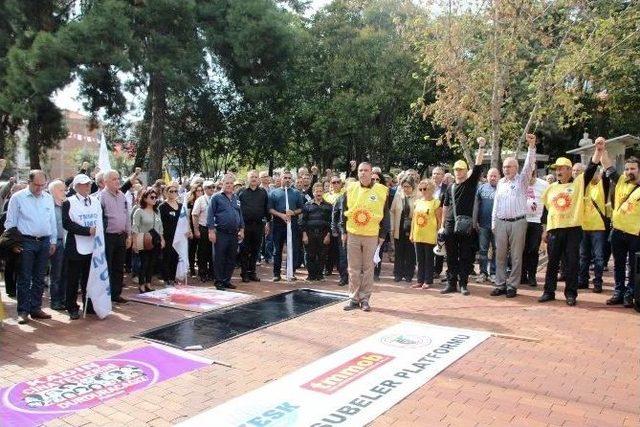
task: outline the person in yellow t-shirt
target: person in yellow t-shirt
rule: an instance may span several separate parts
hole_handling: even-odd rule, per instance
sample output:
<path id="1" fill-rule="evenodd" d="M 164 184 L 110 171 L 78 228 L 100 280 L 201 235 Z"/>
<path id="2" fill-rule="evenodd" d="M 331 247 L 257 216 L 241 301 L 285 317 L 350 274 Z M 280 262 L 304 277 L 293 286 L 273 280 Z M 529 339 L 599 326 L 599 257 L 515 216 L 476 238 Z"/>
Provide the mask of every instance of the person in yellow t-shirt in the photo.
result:
<path id="1" fill-rule="evenodd" d="M 576 306 L 579 257 L 579 250 L 582 237 L 582 229 L 585 193 L 585 182 L 590 182 L 597 168 L 605 148 L 604 139 L 597 139 L 595 146 L 595 150 L 590 163 L 584 172 L 575 178 L 572 177 L 572 164 L 569 159 L 562 157 L 558 158 L 554 165 L 557 180 L 546 189 L 541 198 L 545 208 L 543 214 L 543 223 L 545 227 L 543 234 L 543 239 L 547 244 L 548 261 L 545 278 L 544 290 L 538 301 L 542 303 L 555 300 L 555 293 L 557 286 L 557 279 L 560 261 L 564 259 L 566 280 L 564 292 L 567 306 Z"/>
<path id="2" fill-rule="evenodd" d="M 584 214 L 582 227 L 583 229 L 583 235 L 580 247 L 580 261 L 578 281 L 578 289 L 588 289 L 589 281 L 589 269 L 592 262 L 594 267 L 593 293 L 602 293 L 602 277 L 604 266 L 604 248 L 606 243 L 606 232 L 605 230 L 607 193 L 609 188 L 609 181 L 606 179 L 603 180 L 599 171 L 596 171 L 591 181 L 587 186 L 585 191 Z"/>
<path id="3" fill-rule="evenodd" d="M 434 181 L 430 179 L 424 179 L 418 185 L 419 198 L 415 202 L 409 239 L 415 246 L 418 267 L 417 276 L 417 283 L 410 287 L 417 288 L 428 289 L 433 283 L 435 255 L 433 251 L 437 238 L 437 232 L 440 228 L 441 208 L 439 199 L 434 198 L 434 194 L 436 189 L 436 185 Z"/>
<path id="4" fill-rule="evenodd" d="M 343 310 L 352 310 L 360 308 L 364 311 L 371 311 L 369 300 L 372 292 L 374 279 L 374 256 L 376 252 L 376 248 L 380 246 L 389 230 L 389 216 L 388 189 L 384 185 L 374 182 L 371 163 L 363 162 L 358 167 L 358 181 L 347 186 L 343 201 L 344 210 L 341 220 L 342 239 L 347 248 L 347 252 L 349 279 L 349 302 Z"/>
<path id="5" fill-rule="evenodd" d="M 617 305 L 622 304 L 627 308 L 635 307 L 640 312 L 640 297 L 635 285 L 635 254 L 640 251 L 640 160 L 634 156 L 625 160 L 623 177 L 616 171 L 605 150 L 602 161 L 607 177 L 610 181 L 613 193 L 612 202 L 612 220 L 611 247 L 614 260 L 614 279 L 615 285 L 612 297 L 606 301 L 606 305 Z M 627 279 L 627 272 L 628 266 L 630 273 Z"/>

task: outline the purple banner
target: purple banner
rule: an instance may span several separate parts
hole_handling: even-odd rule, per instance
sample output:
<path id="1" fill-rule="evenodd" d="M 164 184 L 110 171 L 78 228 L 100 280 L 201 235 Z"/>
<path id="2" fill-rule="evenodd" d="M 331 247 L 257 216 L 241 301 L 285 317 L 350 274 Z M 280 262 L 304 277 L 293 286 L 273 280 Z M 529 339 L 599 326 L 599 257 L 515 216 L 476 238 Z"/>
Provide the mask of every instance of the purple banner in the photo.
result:
<path id="1" fill-rule="evenodd" d="M 81 410 L 96 406 L 108 400 L 126 395 L 135 391 L 144 389 L 154 384 L 200 368 L 212 364 L 209 360 L 171 349 L 152 345 L 75 367 L 68 370 L 0 389 L 0 423 L 3 427 L 12 426 L 36 426 L 53 419 L 69 415 Z"/>

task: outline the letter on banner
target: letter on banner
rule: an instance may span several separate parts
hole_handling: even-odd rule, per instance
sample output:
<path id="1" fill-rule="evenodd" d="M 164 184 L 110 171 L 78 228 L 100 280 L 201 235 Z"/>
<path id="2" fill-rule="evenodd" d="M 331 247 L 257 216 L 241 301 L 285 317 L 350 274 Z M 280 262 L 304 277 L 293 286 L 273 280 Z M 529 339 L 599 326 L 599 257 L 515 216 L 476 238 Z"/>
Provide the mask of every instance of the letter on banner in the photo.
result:
<path id="1" fill-rule="evenodd" d="M 188 242 L 187 235 L 189 231 L 189 227 L 186 203 L 183 203 L 177 224 L 172 246 L 178 255 L 178 262 L 175 276 L 177 280 L 186 282 L 189 268 L 188 253 Z"/>
<path id="2" fill-rule="evenodd" d="M 91 299 L 95 311 L 98 317 L 102 319 L 112 313 L 112 307 L 109 278 L 104 240 L 104 234 L 102 218 L 102 211 L 100 207 L 96 224 L 96 232 L 94 241 L 94 245 L 87 285 L 87 300 Z M 93 202 L 100 206 L 99 201 L 95 200 Z M 84 309 L 86 313 L 87 304 L 85 302 Z"/>

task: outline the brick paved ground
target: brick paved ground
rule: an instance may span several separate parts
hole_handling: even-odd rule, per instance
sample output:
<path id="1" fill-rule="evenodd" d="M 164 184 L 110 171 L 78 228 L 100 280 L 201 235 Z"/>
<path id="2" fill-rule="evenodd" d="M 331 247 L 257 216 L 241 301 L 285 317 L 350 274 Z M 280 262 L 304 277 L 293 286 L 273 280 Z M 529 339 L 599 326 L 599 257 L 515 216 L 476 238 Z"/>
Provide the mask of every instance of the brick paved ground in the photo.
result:
<path id="1" fill-rule="evenodd" d="M 603 302 L 611 295 L 610 276 L 602 295 L 581 291 L 577 308 L 567 307 L 562 299 L 543 305 L 536 302 L 541 290 L 525 287 L 516 299 L 492 298 L 487 285 L 470 285 L 472 296 L 440 295 L 437 290 L 414 290 L 391 282 L 388 276 L 376 288 L 372 301 L 373 312 L 344 312 L 339 305 L 331 306 L 197 353 L 230 366 L 213 365 L 156 385 L 151 388 L 51 422 L 51 426 L 103 425 L 107 426 L 170 425 L 258 387 L 399 321 L 409 319 L 441 325 L 480 329 L 502 334 L 527 337 L 533 340 L 492 337 L 376 420 L 373 426 L 462 426 L 485 425 L 640 426 L 640 420 L 640 315 L 628 309 L 606 307 Z M 69 322 L 66 315 L 55 313 L 53 320 L 20 325 L 10 320 L 0 332 L 0 388 L 141 346 L 143 342 L 130 336 L 142 330 L 193 315 L 183 311 L 130 303 L 116 309 L 115 315 L 104 321 L 91 319 Z M 261 296 L 295 288 L 291 285 L 269 283 L 239 285 L 240 289 Z M 2 298 L 11 316 L 15 315 L 15 302 L 7 298 L 2 287 Z M 338 290 L 333 276 L 326 283 L 312 287 Z M 266 268 L 262 277 L 271 277 Z"/>

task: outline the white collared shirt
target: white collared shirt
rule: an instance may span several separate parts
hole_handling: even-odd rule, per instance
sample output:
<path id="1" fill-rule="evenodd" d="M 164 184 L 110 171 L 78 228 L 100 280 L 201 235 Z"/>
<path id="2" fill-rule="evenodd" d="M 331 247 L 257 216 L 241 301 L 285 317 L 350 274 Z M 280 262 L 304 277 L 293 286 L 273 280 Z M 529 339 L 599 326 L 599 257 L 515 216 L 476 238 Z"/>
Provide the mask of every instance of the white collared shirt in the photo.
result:
<path id="1" fill-rule="evenodd" d="M 497 219 L 511 219 L 521 217 L 525 217 L 528 211 L 527 202 L 527 190 L 530 177 L 535 166 L 535 160 L 536 152 L 535 148 L 529 148 L 527 154 L 524 165 L 521 172 L 515 175 L 513 179 L 501 178 L 498 183 L 494 199 L 492 214 L 492 228 L 495 228 L 495 223 Z"/>

